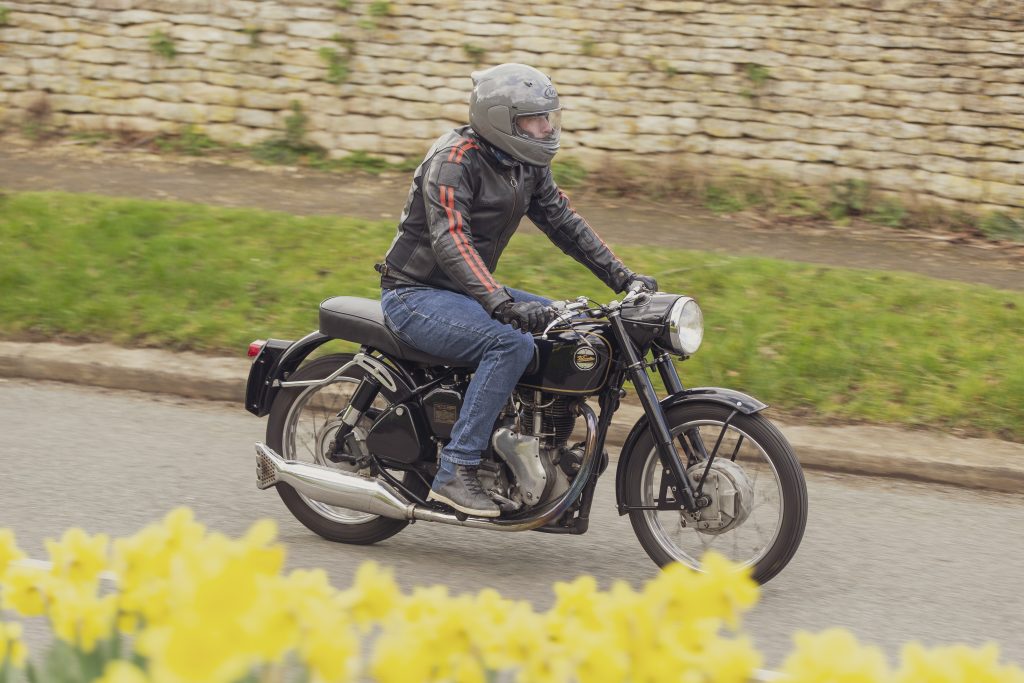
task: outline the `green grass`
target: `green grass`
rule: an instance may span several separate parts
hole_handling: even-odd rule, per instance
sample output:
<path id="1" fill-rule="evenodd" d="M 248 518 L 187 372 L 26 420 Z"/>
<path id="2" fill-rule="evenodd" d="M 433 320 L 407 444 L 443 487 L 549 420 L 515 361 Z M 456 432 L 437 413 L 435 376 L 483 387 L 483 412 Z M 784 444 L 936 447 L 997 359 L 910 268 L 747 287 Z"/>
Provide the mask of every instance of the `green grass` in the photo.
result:
<path id="1" fill-rule="evenodd" d="M 705 311 L 705 347 L 680 367 L 687 385 L 723 385 L 747 391 L 788 412 L 833 419 L 956 428 L 1024 441 L 1024 343 L 1020 334 L 1024 294 L 893 273 L 825 268 L 766 259 L 735 258 L 692 251 L 616 247 L 616 251 L 632 269 L 657 276 L 663 289 L 696 295 Z M 149 345 L 239 355 L 253 337 L 295 338 L 315 328 L 318 301 L 337 294 L 378 297 L 377 276 L 371 265 L 381 259 L 395 233 L 394 223 L 329 217 L 298 217 L 279 213 L 54 193 L 23 193 L 0 197 L 0 337 L 102 340 L 129 346 Z M 514 238 L 495 275 L 505 284 L 563 299 L 585 294 L 607 302 L 614 296 L 588 272 L 541 237 L 521 234 Z"/>

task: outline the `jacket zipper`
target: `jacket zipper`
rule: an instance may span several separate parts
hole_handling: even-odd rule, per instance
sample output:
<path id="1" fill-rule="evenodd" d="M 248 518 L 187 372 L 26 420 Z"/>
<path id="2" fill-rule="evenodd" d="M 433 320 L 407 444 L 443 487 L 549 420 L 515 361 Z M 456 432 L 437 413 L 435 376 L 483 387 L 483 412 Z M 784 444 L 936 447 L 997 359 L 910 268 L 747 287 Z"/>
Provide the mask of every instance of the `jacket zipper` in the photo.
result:
<path id="1" fill-rule="evenodd" d="M 513 206 L 505 225 L 499 235 L 499 244 L 504 240 L 504 236 L 513 222 L 518 205 L 518 188 L 519 184 L 514 174 L 517 168 L 513 168 L 510 172 L 509 177 L 509 181 L 514 191 L 514 199 Z M 498 252 L 496 248 L 492 261 L 488 269 L 493 272 L 498 258 Z"/>

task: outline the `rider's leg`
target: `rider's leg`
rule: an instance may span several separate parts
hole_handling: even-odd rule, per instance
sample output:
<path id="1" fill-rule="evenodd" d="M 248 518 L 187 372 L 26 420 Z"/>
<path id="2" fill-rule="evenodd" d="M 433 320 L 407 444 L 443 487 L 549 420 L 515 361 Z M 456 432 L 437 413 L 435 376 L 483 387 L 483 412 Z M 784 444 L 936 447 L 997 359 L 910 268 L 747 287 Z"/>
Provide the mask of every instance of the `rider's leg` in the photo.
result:
<path id="1" fill-rule="evenodd" d="M 384 292 L 382 304 L 389 326 L 403 341 L 430 354 L 477 366 L 467 389 L 461 413 L 453 428 L 451 441 L 441 451 L 441 469 L 433 484 L 431 496 L 470 514 L 496 516 L 499 510 L 479 485 L 475 469 L 479 464 L 481 454 L 487 447 L 495 421 L 518 380 L 532 359 L 534 352 L 533 337 L 495 320 L 472 298 L 458 293 L 430 288 L 403 288 Z"/>

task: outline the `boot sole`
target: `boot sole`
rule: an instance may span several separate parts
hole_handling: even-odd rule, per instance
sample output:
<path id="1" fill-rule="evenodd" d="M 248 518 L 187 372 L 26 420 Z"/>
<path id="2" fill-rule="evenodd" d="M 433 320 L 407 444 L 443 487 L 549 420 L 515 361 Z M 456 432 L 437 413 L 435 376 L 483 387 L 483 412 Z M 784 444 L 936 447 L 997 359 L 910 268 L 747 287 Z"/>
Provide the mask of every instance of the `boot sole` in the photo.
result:
<path id="1" fill-rule="evenodd" d="M 475 509 L 460 505 L 448 498 L 431 490 L 427 497 L 427 501 L 436 501 L 441 502 L 455 509 L 468 515 L 491 518 L 500 516 L 501 512 L 500 509 L 491 509 L 485 510 L 479 509 Z"/>

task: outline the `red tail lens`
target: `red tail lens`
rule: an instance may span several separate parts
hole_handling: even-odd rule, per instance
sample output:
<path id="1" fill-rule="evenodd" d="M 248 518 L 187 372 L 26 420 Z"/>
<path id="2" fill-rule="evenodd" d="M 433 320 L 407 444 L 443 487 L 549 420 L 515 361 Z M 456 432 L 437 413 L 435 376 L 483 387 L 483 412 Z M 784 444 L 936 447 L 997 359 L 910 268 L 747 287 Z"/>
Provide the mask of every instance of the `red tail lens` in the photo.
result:
<path id="1" fill-rule="evenodd" d="M 247 354 L 249 358 L 253 358 L 257 356 L 266 344 L 266 340 L 258 340 L 260 339 L 254 341 L 249 345 Z"/>

